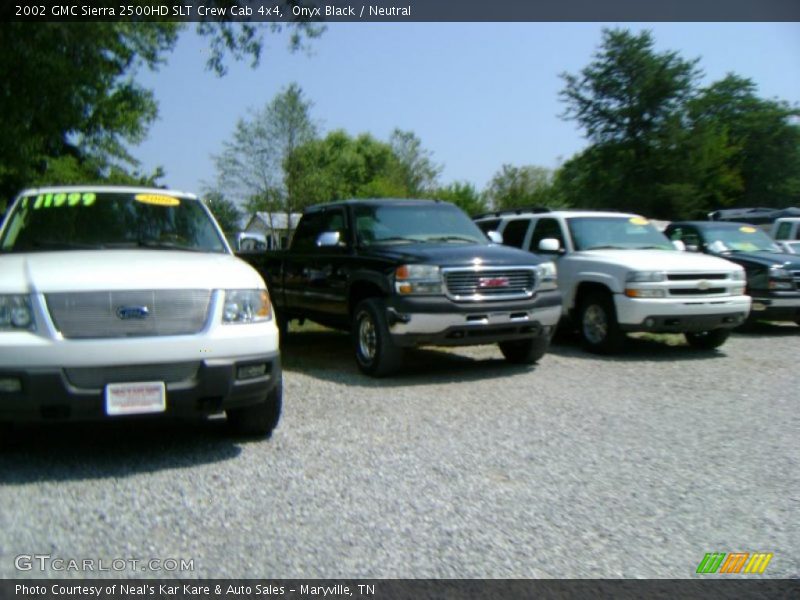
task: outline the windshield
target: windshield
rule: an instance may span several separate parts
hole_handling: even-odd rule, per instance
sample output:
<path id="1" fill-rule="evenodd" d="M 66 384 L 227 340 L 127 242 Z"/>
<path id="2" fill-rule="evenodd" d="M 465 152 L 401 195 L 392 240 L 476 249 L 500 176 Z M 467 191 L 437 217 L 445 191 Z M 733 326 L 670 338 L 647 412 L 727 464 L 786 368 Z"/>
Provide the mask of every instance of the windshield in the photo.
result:
<path id="1" fill-rule="evenodd" d="M 26 196 L 19 201 L 9 215 L 0 240 L 0 250 L 7 252 L 21 252 L 74 249 L 137 248 L 168 249 L 211 252 L 225 252 L 225 246 L 213 223 L 199 201 L 155 193 L 66 191 Z"/>
<path id="2" fill-rule="evenodd" d="M 488 241 L 482 231 L 459 209 L 452 205 L 443 203 L 419 204 L 400 204 L 368 205 L 354 207 L 358 242 L 363 245 L 416 243 L 472 243 L 487 244 Z"/>
<path id="3" fill-rule="evenodd" d="M 746 225 L 735 227 L 726 227 L 704 226 L 702 230 L 708 250 L 716 253 L 735 252 L 781 252 L 780 248 L 774 242 L 764 231 L 754 226 Z"/>
<path id="4" fill-rule="evenodd" d="M 666 237 L 655 228 L 648 220 L 641 217 L 617 216 L 612 217 L 573 217 L 566 219 L 573 241 L 576 250 L 611 249 L 648 249 L 671 250 L 675 249 Z"/>

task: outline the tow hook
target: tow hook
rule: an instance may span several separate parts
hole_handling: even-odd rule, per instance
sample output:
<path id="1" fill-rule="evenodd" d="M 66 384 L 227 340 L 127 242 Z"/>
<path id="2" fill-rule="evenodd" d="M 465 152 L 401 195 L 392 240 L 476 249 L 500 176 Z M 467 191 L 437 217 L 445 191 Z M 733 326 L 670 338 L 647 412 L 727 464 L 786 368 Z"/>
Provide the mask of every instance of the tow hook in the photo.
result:
<path id="1" fill-rule="evenodd" d="M 399 323 L 409 323 L 411 319 L 410 315 L 398 313 L 395 308 L 389 307 L 386 309 L 387 313 L 387 320 L 390 327 Z"/>

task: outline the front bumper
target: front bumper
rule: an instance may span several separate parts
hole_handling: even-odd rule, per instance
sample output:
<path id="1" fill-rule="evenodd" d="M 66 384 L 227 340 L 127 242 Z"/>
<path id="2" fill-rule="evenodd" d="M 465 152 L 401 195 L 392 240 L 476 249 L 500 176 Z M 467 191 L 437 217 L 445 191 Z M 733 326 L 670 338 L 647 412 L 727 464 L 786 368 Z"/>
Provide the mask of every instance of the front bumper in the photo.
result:
<path id="1" fill-rule="evenodd" d="M 758 318 L 778 320 L 790 320 L 792 321 L 800 319 L 800 295 L 796 292 L 775 292 L 768 294 L 754 294 L 752 300 L 752 317 Z"/>
<path id="2" fill-rule="evenodd" d="M 460 346 L 492 343 L 542 337 L 551 337 L 561 316 L 562 305 L 561 294 L 556 290 L 536 293 L 532 299 L 520 301 L 506 302 L 455 303 L 445 297 L 393 297 L 387 304 L 387 319 L 394 344 L 403 347 L 426 345 Z"/>
<path id="3" fill-rule="evenodd" d="M 677 333 L 705 331 L 722 328 L 734 328 L 744 323 L 750 311 L 751 301 L 750 296 L 734 296 L 694 300 L 678 300 L 674 298 L 658 299 L 648 299 L 632 298 L 619 294 L 614 294 L 617 317 L 621 330 L 628 332 Z"/>
<path id="4" fill-rule="evenodd" d="M 152 415 L 164 417 L 197 417 L 264 402 L 272 391 L 281 384 L 281 368 L 279 352 L 224 359 L 218 358 L 189 362 L 122 366 L 65 368 L 0 368 L 0 382 L 18 381 L 20 389 L 16 391 L 0 391 L 0 421 L 86 420 L 123 419 L 129 417 L 108 417 L 105 411 L 105 385 L 112 383 L 164 381 L 166 389 L 166 411 Z M 263 375 L 246 378 L 240 376 L 239 368 L 264 364 Z M 3 387 L 8 390 L 15 386 L 5 383 Z"/>

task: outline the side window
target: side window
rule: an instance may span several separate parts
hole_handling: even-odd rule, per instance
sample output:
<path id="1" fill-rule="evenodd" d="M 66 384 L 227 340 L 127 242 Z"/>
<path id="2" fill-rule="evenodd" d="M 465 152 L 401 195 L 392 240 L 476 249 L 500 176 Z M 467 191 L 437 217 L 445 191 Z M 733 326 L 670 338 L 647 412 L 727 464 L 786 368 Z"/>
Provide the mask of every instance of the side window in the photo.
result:
<path id="1" fill-rule="evenodd" d="M 694 251 L 698 251 L 700 247 L 701 243 L 700 237 L 696 231 L 692 229 L 677 227 L 672 230 L 669 234 L 669 239 L 673 241 L 683 241 L 687 250 Z"/>
<path id="2" fill-rule="evenodd" d="M 779 240 L 790 239 L 791 224 L 792 223 L 786 222 L 780 224 L 776 233 L 775 239 Z"/>
<path id="3" fill-rule="evenodd" d="M 346 244 L 346 237 L 345 214 L 343 209 L 333 209 L 323 210 L 305 215 L 301 220 L 294 235 L 292 243 L 292 249 L 299 251 L 309 251 L 315 248 L 318 236 L 322 233 L 327 232 L 340 232 L 341 246 Z"/>
<path id="4" fill-rule="evenodd" d="M 544 239 L 550 238 L 558 240 L 561 248 L 565 247 L 563 232 L 559 223 L 556 219 L 550 218 L 541 218 L 535 224 L 529 248 L 530 252 L 538 252 L 540 242 Z"/>
<path id="5" fill-rule="evenodd" d="M 528 219 L 515 219 L 507 222 L 505 229 L 502 231 L 503 239 L 503 243 L 506 245 L 522 248 L 524 241 L 530 222 Z"/>
<path id="6" fill-rule="evenodd" d="M 493 220 L 482 221 L 476 223 L 481 230 L 485 233 L 487 233 L 490 231 L 497 231 L 500 224 L 500 219 L 491 219 Z"/>

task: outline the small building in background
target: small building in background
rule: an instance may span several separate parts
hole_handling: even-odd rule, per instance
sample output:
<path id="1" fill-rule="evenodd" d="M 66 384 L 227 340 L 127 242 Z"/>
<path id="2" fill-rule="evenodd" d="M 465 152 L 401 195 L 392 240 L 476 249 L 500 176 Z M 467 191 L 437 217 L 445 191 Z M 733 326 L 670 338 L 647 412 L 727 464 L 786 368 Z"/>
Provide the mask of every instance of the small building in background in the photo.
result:
<path id="1" fill-rule="evenodd" d="M 301 213 L 291 213 L 290 218 L 287 218 L 287 213 L 281 212 L 262 212 L 261 211 L 253 214 L 248 221 L 243 231 L 247 233 L 264 235 L 266 243 L 267 250 L 278 249 L 283 249 L 288 247 L 291 236 L 301 217 Z"/>

